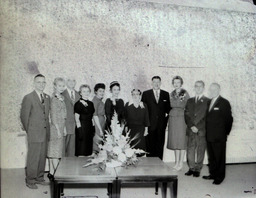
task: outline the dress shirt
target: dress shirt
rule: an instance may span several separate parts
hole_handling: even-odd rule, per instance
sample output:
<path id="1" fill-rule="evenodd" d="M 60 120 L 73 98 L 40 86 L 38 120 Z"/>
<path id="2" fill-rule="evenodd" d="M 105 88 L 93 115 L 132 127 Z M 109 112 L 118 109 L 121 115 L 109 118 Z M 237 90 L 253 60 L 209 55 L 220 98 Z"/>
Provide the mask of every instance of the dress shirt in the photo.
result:
<path id="1" fill-rule="evenodd" d="M 216 97 L 212 98 L 209 109 L 210 112 L 212 108 L 216 101 L 219 97 L 219 95 Z"/>

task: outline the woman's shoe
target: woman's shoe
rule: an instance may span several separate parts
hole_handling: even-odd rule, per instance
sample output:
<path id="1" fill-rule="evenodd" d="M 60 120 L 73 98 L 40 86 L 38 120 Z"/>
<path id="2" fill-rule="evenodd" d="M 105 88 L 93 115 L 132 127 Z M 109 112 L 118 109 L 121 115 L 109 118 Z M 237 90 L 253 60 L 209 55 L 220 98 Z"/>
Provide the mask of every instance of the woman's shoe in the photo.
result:
<path id="1" fill-rule="evenodd" d="M 178 164 L 174 164 L 176 165 L 172 168 L 176 170 L 178 166 Z"/>
<path id="2" fill-rule="evenodd" d="M 52 174 L 48 173 L 47 176 L 48 177 L 50 181 L 54 181 L 54 176 Z"/>
<path id="3" fill-rule="evenodd" d="M 182 164 L 178 165 L 179 166 L 175 169 L 178 171 L 182 170 L 183 166 L 183 164 Z"/>

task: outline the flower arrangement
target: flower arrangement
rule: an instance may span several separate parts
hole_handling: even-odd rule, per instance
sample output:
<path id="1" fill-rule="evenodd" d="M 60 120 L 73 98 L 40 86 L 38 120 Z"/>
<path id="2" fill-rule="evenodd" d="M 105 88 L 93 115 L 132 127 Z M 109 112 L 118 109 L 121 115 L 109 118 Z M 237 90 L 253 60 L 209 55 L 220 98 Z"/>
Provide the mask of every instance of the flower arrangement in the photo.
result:
<path id="1" fill-rule="evenodd" d="M 171 95 L 173 99 L 174 98 L 179 99 L 181 102 L 185 100 L 186 94 L 186 90 L 182 89 L 181 90 L 178 94 L 175 90 L 174 90 Z"/>
<path id="2" fill-rule="evenodd" d="M 119 124 L 118 121 L 118 117 L 116 113 L 117 112 L 115 112 L 111 122 L 111 131 L 107 131 L 103 139 L 102 137 L 102 142 L 98 146 L 100 150 L 98 154 L 95 156 L 89 159 L 88 162 L 82 167 L 86 167 L 92 165 L 98 165 L 100 170 L 104 170 L 107 167 L 113 167 L 126 166 L 135 165 L 138 163 L 138 159 L 137 154 L 146 154 L 146 152 L 140 149 L 135 149 L 134 147 L 135 145 L 131 146 L 131 142 L 137 138 L 137 136 L 133 137 L 135 138 L 130 138 L 130 134 L 129 131 L 124 134 L 123 135 L 124 127 Z"/>

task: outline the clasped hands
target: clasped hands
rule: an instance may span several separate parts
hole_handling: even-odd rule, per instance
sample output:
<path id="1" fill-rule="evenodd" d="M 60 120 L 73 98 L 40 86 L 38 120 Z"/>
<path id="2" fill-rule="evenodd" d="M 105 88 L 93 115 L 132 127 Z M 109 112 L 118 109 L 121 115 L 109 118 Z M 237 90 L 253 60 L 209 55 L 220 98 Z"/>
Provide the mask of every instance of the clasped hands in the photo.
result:
<path id="1" fill-rule="evenodd" d="M 197 127 L 193 126 L 192 125 L 191 129 L 193 133 L 198 133 L 198 131 L 199 131 Z"/>

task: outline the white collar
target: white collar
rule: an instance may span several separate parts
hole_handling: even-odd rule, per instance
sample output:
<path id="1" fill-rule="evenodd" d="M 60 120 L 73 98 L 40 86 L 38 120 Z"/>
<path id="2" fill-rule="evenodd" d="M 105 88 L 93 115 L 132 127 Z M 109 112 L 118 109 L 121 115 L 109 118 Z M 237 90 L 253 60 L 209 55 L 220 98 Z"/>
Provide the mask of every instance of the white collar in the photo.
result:
<path id="1" fill-rule="evenodd" d="M 133 101 L 131 99 L 128 104 L 128 106 L 134 105 L 135 106 Z M 143 102 L 140 102 L 139 105 L 141 108 L 145 108 Z"/>
<path id="2" fill-rule="evenodd" d="M 216 101 L 220 96 L 219 94 L 217 97 L 212 98 L 212 101 Z"/>
<path id="3" fill-rule="evenodd" d="M 43 95 L 44 98 L 44 93 L 42 92 L 43 93 L 38 92 L 36 89 L 35 91 L 41 100 L 41 94 Z"/>
<path id="4" fill-rule="evenodd" d="M 199 100 L 205 95 L 202 94 L 194 96 L 199 99 L 197 100 Z"/>

